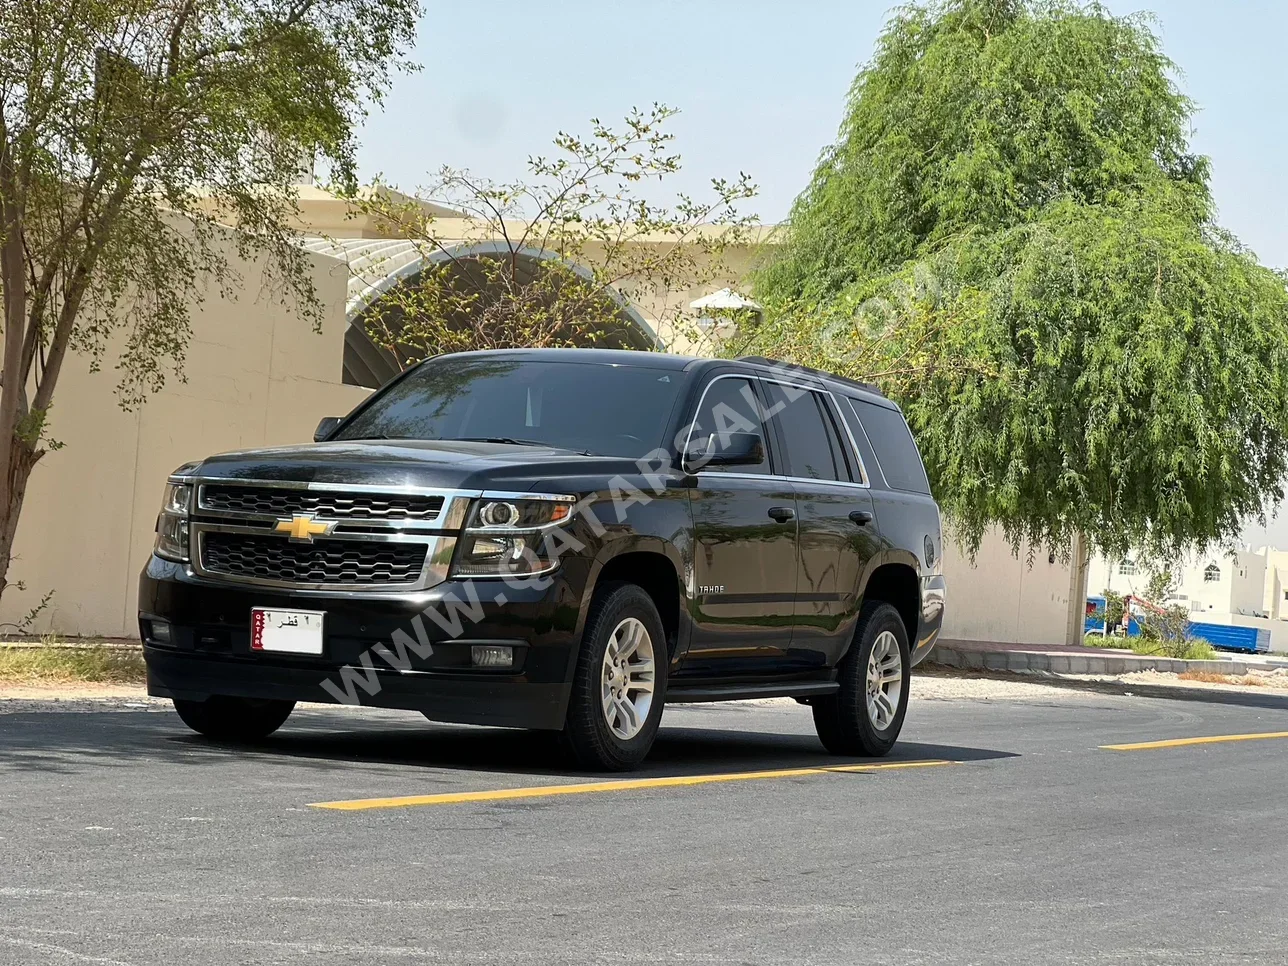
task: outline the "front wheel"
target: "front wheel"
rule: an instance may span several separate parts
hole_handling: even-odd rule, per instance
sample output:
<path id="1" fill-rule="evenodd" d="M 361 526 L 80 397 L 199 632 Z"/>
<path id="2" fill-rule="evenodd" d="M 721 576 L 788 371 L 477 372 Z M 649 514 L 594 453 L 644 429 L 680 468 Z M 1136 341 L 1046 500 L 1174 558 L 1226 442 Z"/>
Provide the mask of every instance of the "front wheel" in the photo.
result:
<path id="1" fill-rule="evenodd" d="M 191 729 L 211 739 L 229 742 L 251 742 L 261 740 L 277 730 L 292 712 L 295 702 L 290 701 L 214 695 L 203 701 L 173 700 L 176 712 Z"/>
<path id="2" fill-rule="evenodd" d="M 906 713 L 910 675 L 910 650 L 903 620 L 893 606 L 878 602 L 864 604 L 856 629 L 854 642 L 838 669 L 839 692 L 835 695 L 814 700 L 813 711 L 817 734 L 828 751 L 836 755 L 878 757 L 887 754 L 896 742 Z"/>
<path id="3" fill-rule="evenodd" d="M 589 614 L 579 654 L 565 726 L 562 733 L 563 743 L 582 767 L 597 770 L 629 770 L 640 764 L 650 750 L 660 723 L 667 678 L 668 654 L 664 629 L 653 599 L 638 585 L 613 582 L 598 589 Z"/>

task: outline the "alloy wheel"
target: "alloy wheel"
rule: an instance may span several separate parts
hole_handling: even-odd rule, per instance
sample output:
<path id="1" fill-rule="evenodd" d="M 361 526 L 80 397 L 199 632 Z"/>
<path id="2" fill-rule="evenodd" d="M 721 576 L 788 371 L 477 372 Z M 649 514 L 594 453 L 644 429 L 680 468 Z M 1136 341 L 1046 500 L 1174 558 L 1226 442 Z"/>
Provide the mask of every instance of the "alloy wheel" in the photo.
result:
<path id="1" fill-rule="evenodd" d="M 629 740 L 639 733 L 647 720 L 653 701 L 655 682 L 655 656 L 653 642 L 644 624 L 635 617 L 622 619 L 611 634 L 604 654 L 601 682 L 602 705 L 605 719 L 614 735 L 623 740 Z"/>
<path id="2" fill-rule="evenodd" d="M 884 730 L 889 727 L 895 718 L 900 701 L 903 684 L 903 673 L 899 642 L 891 631 L 883 631 L 875 638 L 868 663 L 866 683 L 866 700 L 869 719 L 876 730 Z"/>

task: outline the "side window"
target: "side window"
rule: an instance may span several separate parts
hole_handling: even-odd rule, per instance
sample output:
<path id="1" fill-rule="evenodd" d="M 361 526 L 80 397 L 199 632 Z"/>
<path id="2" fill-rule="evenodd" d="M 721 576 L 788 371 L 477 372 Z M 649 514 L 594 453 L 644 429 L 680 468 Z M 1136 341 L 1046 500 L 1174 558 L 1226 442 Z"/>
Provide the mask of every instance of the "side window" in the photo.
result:
<path id="1" fill-rule="evenodd" d="M 930 489 L 921 459 L 908 426 L 899 411 L 860 400 L 847 399 L 866 433 L 886 481 L 891 488 L 930 495 Z"/>
<path id="2" fill-rule="evenodd" d="M 796 389 L 766 380 L 765 385 L 771 419 L 777 423 L 786 453 L 785 475 L 807 479 L 838 481 L 848 479 L 848 472 L 841 456 L 841 447 L 830 417 L 822 407 L 823 399 L 818 392 Z"/>
<path id="3" fill-rule="evenodd" d="M 690 440 L 695 442 L 714 434 L 718 436 L 736 432 L 754 432 L 761 435 L 766 456 L 759 465 L 719 467 L 720 472 L 769 475 L 768 451 L 769 446 L 764 429 L 760 405 L 750 379 L 738 377 L 719 377 L 708 384 L 700 403 L 691 431 Z"/>

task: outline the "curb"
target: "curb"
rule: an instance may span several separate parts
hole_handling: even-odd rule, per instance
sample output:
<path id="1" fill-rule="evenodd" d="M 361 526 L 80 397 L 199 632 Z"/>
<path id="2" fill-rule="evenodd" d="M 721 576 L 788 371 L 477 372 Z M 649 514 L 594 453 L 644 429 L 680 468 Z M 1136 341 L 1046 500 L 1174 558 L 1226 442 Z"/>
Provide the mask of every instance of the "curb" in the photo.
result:
<path id="1" fill-rule="evenodd" d="M 957 647 L 940 643 L 926 659 L 945 666 L 957 668 L 1008 671 L 1038 671 L 1063 674 L 1119 675 L 1141 671 L 1184 672 L 1209 672 L 1240 676 L 1259 670 L 1270 670 L 1274 665 L 1238 660 L 1190 660 L 1140 655 L 1090 655 L 1036 651 L 1008 650 L 991 651 Z"/>
<path id="2" fill-rule="evenodd" d="M 69 651 L 104 650 L 142 651 L 142 643 L 117 640 L 93 640 L 80 642 L 72 641 L 62 641 L 55 643 L 48 643 L 25 641 L 0 641 L 0 651 L 7 650 L 65 650 Z"/>

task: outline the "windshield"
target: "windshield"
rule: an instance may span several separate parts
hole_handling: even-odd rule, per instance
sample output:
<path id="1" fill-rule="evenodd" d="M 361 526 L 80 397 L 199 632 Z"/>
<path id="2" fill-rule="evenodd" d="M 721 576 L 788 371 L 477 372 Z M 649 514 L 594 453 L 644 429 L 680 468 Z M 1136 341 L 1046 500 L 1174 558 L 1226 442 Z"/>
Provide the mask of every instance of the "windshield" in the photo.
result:
<path id="1" fill-rule="evenodd" d="M 460 439 L 540 444 L 598 455 L 639 458 L 660 446 L 676 395 L 681 374 L 671 369 L 589 363 L 476 358 L 444 359 L 427 362 L 383 391 L 333 438 L 344 440 L 371 438 Z"/>

